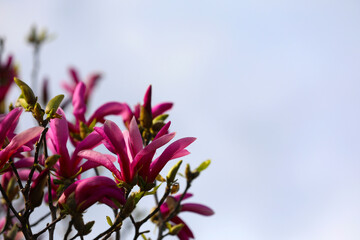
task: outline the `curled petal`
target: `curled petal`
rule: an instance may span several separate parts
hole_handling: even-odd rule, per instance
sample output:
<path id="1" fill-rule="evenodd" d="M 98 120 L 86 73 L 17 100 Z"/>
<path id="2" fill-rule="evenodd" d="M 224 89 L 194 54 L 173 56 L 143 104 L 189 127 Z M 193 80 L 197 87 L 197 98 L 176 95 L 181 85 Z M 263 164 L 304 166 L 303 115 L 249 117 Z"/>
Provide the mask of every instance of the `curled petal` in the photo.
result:
<path id="1" fill-rule="evenodd" d="M 85 114 L 86 110 L 85 95 L 86 87 L 84 83 L 83 82 L 79 82 L 76 86 L 73 96 L 72 102 L 73 106 L 73 113 L 77 120 L 78 121 L 86 122 L 85 121 Z"/>
<path id="2" fill-rule="evenodd" d="M 111 115 L 122 115 L 126 108 L 125 104 L 124 104 L 117 102 L 109 102 L 105 104 L 104 104 L 97 109 L 91 116 L 87 122 L 87 125 L 90 125 L 93 121 L 95 118 L 97 122 L 101 122 L 101 123 L 105 122 L 105 117 Z"/>
<path id="3" fill-rule="evenodd" d="M 16 108 L 11 111 L 4 117 L 0 123 L 0 145 L 2 146 L 6 137 L 8 133 L 12 128 L 12 127 L 14 124 L 14 122 L 16 127 L 17 121 L 22 113 L 22 109 L 20 108 Z"/>
<path id="4" fill-rule="evenodd" d="M 186 137 L 188 138 L 183 138 L 176 141 L 169 145 L 159 157 L 154 161 L 152 163 L 150 167 L 150 171 L 151 173 L 149 177 L 150 181 L 154 179 L 159 173 L 169 160 L 174 159 L 174 156 L 179 156 L 178 153 L 181 153 L 183 149 L 187 147 L 189 145 L 197 139 L 192 137 Z"/>
<path id="5" fill-rule="evenodd" d="M 166 103 L 162 103 L 155 105 L 152 109 L 152 114 L 153 118 L 154 118 L 164 113 L 172 108 L 173 104 L 174 103 L 168 102 L 164 102 Z"/>
<path id="6" fill-rule="evenodd" d="M 133 156 L 134 156 L 143 149 L 143 143 L 142 139 L 136 119 L 135 120 L 134 116 L 130 124 L 129 133 L 130 137 L 129 141 L 130 145 L 130 149 Z"/>
<path id="7" fill-rule="evenodd" d="M 79 156 L 88 160 L 94 162 L 103 166 L 112 172 L 118 179 L 122 179 L 121 173 L 119 171 L 115 166 L 113 163 L 113 162 L 117 160 L 111 155 L 107 155 L 91 150 L 82 150 L 84 151 L 80 151 L 78 155 Z"/>
<path id="8" fill-rule="evenodd" d="M 182 212 L 187 211 L 188 211 L 200 214 L 200 215 L 209 216 L 213 215 L 214 213 L 214 211 L 208 207 L 204 205 L 200 204 L 192 203 L 184 203 L 186 204 L 182 204 L 181 210 Z"/>

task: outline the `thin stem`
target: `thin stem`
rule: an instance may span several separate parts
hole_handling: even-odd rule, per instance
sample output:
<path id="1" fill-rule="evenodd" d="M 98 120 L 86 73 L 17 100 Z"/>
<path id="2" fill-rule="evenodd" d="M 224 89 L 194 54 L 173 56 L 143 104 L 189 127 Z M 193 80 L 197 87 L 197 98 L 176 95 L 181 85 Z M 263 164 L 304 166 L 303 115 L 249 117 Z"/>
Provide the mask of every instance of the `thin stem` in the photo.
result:
<path id="1" fill-rule="evenodd" d="M 32 87 L 36 92 L 37 88 L 37 77 L 40 65 L 39 54 L 40 50 L 40 46 L 39 44 L 35 44 L 34 46 L 33 59 L 33 67 L 31 76 L 32 82 Z"/>
<path id="2" fill-rule="evenodd" d="M 56 214 L 56 208 L 53 204 L 52 193 L 52 189 L 51 184 L 52 184 L 50 172 L 49 170 L 48 175 L 48 192 L 49 208 L 51 213 L 52 219 L 53 222 L 57 217 Z M 48 157 L 47 144 L 45 136 L 43 139 L 43 146 L 44 156 L 46 160 Z M 49 240 L 53 240 L 54 237 L 55 225 L 53 227 L 49 228 Z"/>
<path id="3" fill-rule="evenodd" d="M 120 229 L 118 229 L 114 232 L 116 232 L 115 240 L 120 240 Z M 118 213 L 118 210 L 117 209 L 113 209 L 114 215 L 116 217 Z"/>
<path id="4" fill-rule="evenodd" d="M 11 157 L 10 161 L 9 161 L 13 171 L 16 176 L 18 184 L 21 190 L 22 188 L 23 190 L 23 185 L 21 181 L 20 177 L 17 170 L 15 166 L 12 158 Z"/>
<path id="5" fill-rule="evenodd" d="M 21 217 L 15 209 L 12 204 L 6 193 L 6 192 L 0 183 L 0 190 L 2 194 L 3 197 L 7 203 L 9 208 L 10 208 L 13 213 L 17 219 L 21 222 L 22 222 L 22 218 Z"/>
<path id="6" fill-rule="evenodd" d="M 32 167 L 30 172 L 29 177 L 25 186 L 23 193 L 26 201 L 28 200 L 28 193 L 29 195 L 30 186 L 34 172 L 35 172 L 36 166 L 38 163 L 39 154 L 40 148 L 42 142 L 45 137 L 48 130 L 48 128 L 44 128 L 44 129 L 41 134 L 40 139 L 36 144 L 35 154 L 34 159 L 34 163 L 33 167 Z"/>
<path id="7" fill-rule="evenodd" d="M 49 217 L 51 213 L 50 212 L 48 213 L 42 217 L 34 223 L 31 225 L 29 226 L 33 227 L 37 225 L 48 217 Z"/>
<path id="8" fill-rule="evenodd" d="M 71 233 L 72 229 L 73 221 L 71 220 L 70 219 L 67 230 L 64 236 L 64 240 L 67 240 L 70 233 Z"/>
<path id="9" fill-rule="evenodd" d="M 35 239 L 39 236 L 45 232 L 50 228 L 55 225 L 56 225 L 56 223 L 62 220 L 65 216 L 58 216 L 60 217 L 56 219 L 49 224 L 47 224 L 47 226 L 42 230 L 36 234 L 34 234 L 34 237 Z"/>

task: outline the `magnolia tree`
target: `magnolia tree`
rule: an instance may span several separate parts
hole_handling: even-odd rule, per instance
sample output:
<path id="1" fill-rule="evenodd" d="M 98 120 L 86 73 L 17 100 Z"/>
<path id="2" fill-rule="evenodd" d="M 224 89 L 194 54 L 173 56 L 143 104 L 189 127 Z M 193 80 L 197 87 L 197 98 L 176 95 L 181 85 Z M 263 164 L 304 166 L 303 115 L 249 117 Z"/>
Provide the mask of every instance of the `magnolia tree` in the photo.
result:
<path id="1" fill-rule="evenodd" d="M 48 101 L 47 82 L 40 96 L 43 102 L 28 84 L 17 78 L 18 72 L 12 57 L 5 58 L 2 54 L 5 42 L 1 41 L 0 46 L 0 140 L 1 149 L 0 154 L 1 193 L 0 230 L 4 239 L 37 239 L 42 237 L 55 238 L 55 228 L 65 222 L 67 227 L 60 239 L 84 239 L 92 230 L 95 221 L 85 222 L 82 215 L 97 202 L 113 210 L 114 215 L 105 217 L 109 226 L 96 234 L 94 239 L 120 238 L 124 221 L 130 219 L 132 229 L 123 229 L 135 239 L 162 239 L 171 235 L 183 240 L 194 238 L 194 234 L 180 217 L 181 213 L 187 211 L 207 216 L 214 215 L 213 211 L 205 205 L 186 202 L 192 195 L 189 191 L 193 182 L 210 163 L 209 159 L 196 168 L 191 170 L 189 163 L 182 169 L 182 161 L 171 161 L 189 155 L 187 147 L 196 140 L 192 136 L 174 140 L 176 134 L 171 131 L 167 113 L 174 105 L 169 102 L 161 103 L 153 106 L 151 101 L 152 93 L 151 85 L 146 90 L 142 104 L 138 104 L 132 110 L 127 103 L 114 101 L 103 104 L 90 115 L 87 111 L 87 105 L 100 75 L 94 73 L 85 83 L 80 79 L 75 69 L 70 69 L 72 83 L 62 83 L 68 95 L 67 100 L 63 101 L 64 95 L 54 96 Z M 27 40 L 34 46 L 34 63 L 32 80 L 35 84 L 38 68 L 38 58 L 40 47 L 47 38 L 46 31 L 38 34 L 34 28 Z M 154 206 L 149 206 L 148 211 L 142 219 L 136 219 L 134 212 L 137 206 L 148 194 L 154 197 Z M 17 134 L 16 127 L 22 124 L 19 117 L 24 114 L 31 114 L 36 125 Z M 9 89 L 13 82 L 18 86 L 20 95 L 6 110 L 5 100 Z M 150 236 L 150 231 L 146 227 L 146 222 L 153 222 L 157 228 L 156 236 Z M 117 117 L 123 124 L 119 127 L 115 122 L 105 119 L 110 115 Z M 172 165 L 171 170 L 163 174 L 162 169 L 168 164 Z M 43 211 L 44 205 L 48 213 L 42 216 L 38 213 Z M 100 152 L 97 147 L 101 144 L 106 151 Z M 108 170 L 112 174 L 100 175 Z M 105 171 L 97 171 L 102 166 Z M 75 119 L 71 123 L 68 119 Z"/>

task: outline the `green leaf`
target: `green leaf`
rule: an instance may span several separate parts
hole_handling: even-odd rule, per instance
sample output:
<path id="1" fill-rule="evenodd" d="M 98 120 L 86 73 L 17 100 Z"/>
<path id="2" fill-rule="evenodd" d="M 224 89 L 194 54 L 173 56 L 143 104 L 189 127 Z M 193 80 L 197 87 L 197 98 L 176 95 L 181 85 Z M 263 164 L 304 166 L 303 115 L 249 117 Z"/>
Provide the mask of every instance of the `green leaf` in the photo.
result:
<path id="1" fill-rule="evenodd" d="M 109 226 L 112 226 L 113 224 L 111 218 L 108 216 L 106 216 L 107 224 L 108 222 Z"/>
<path id="2" fill-rule="evenodd" d="M 207 160 L 203 162 L 202 162 L 198 168 L 196 168 L 196 171 L 200 172 L 204 170 L 210 165 L 211 161 L 212 160 Z"/>

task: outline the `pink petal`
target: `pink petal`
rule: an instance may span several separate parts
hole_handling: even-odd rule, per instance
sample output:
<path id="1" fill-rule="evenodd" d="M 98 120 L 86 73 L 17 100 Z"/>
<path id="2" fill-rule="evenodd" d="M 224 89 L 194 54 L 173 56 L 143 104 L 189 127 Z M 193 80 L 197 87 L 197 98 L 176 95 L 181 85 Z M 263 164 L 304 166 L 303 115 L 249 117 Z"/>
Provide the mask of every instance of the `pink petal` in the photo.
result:
<path id="1" fill-rule="evenodd" d="M 176 216 L 170 220 L 172 222 L 176 224 L 180 224 L 180 223 L 184 224 L 184 225 L 181 231 L 180 232 L 181 234 L 180 235 L 186 236 L 190 238 L 194 238 L 194 236 L 192 232 L 188 226 L 182 219 L 177 216 Z M 185 237 L 184 239 L 186 239 Z"/>
<path id="2" fill-rule="evenodd" d="M 107 155 L 91 150 L 82 150 L 84 151 L 80 151 L 78 155 L 79 156 L 88 160 L 99 164 L 103 166 L 112 172 L 118 179 L 122 179 L 121 173 L 119 171 L 112 162 L 116 161 L 115 157 L 111 156 L 112 155 Z"/>
<path id="3" fill-rule="evenodd" d="M 77 166 L 81 160 L 81 158 L 77 156 L 79 151 L 87 149 L 92 149 L 99 145 L 103 139 L 102 136 L 95 131 L 94 131 L 91 133 L 77 145 L 72 155 L 71 161 L 73 165 L 73 166 Z"/>
<path id="4" fill-rule="evenodd" d="M 126 105 L 118 102 L 109 102 L 105 104 L 104 104 L 97 109 L 91 116 L 87 122 L 87 125 L 90 125 L 93 121 L 95 118 L 97 122 L 100 122 L 102 123 L 106 120 L 104 119 L 106 116 L 113 115 L 118 115 L 123 114 L 124 111 L 126 111 Z"/>
<path id="5" fill-rule="evenodd" d="M 59 108 L 56 112 L 63 117 L 60 119 L 57 118 L 50 121 L 50 130 L 49 130 L 52 143 L 54 145 L 55 149 L 55 153 L 61 155 L 61 158 L 59 159 L 60 169 L 60 175 L 64 177 L 69 177 L 73 176 L 73 172 L 75 168 L 71 163 L 70 161 L 70 157 L 67 148 L 67 140 L 69 136 L 68 126 L 65 114 L 61 108 Z"/>
<path id="6" fill-rule="evenodd" d="M 164 125 L 157 134 L 154 139 L 155 140 L 160 137 L 168 133 L 168 130 L 171 124 L 171 121 L 170 121 Z"/>
<path id="7" fill-rule="evenodd" d="M 186 137 L 188 138 L 183 138 L 176 141 L 169 145 L 159 157 L 154 161 L 152 163 L 150 167 L 151 170 L 150 179 L 155 179 L 155 178 L 166 164 L 169 160 L 173 159 L 174 156 L 196 140 L 196 138 L 190 137 Z"/>
<path id="8" fill-rule="evenodd" d="M 153 118 L 154 118 L 164 113 L 172 108 L 173 104 L 174 103 L 168 102 L 164 102 L 166 103 L 162 103 L 155 105 L 152 109 L 152 114 Z"/>
<path id="9" fill-rule="evenodd" d="M 175 135 L 175 133 L 170 133 L 158 138 L 154 140 L 137 154 L 134 160 L 131 164 L 132 173 L 132 177 L 139 169 L 143 177 L 148 174 L 148 173 L 150 166 L 152 160 L 156 150 L 161 147 L 163 146 L 173 139 Z"/>
<path id="10" fill-rule="evenodd" d="M 124 178 L 124 181 L 128 183 L 131 181 L 130 176 L 131 175 L 130 170 L 130 162 L 129 158 L 127 154 L 126 144 L 122 133 L 117 125 L 113 122 L 109 120 L 107 120 L 104 124 L 104 132 L 110 141 L 119 157 L 119 162 L 121 170 L 121 172 Z"/>
<path id="11" fill-rule="evenodd" d="M 85 122 L 85 114 L 86 110 L 85 95 L 86 87 L 84 83 L 83 82 L 79 82 L 76 86 L 73 96 L 72 100 L 73 108 L 73 113 L 76 118 L 77 121 L 80 121 Z"/>
<path id="12" fill-rule="evenodd" d="M 80 80 L 77 72 L 76 69 L 71 67 L 69 70 L 71 76 L 74 82 L 77 84 L 81 81 Z"/>
<path id="13" fill-rule="evenodd" d="M 22 112 L 22 109 L 20 108 L 15 108 L 6 115 L 0 123 L 0 145 L 2 146 L 6 137 L 8 133 L 12 128 L 12 126 L 15 122 L 15 127 L 17 122 Z"/>
<path id="14" fill-rule="evenodd" d="M 144 102 L 143 106 L 147 112 L 151 113 L 151 100 L 152 90 L 152 86 L 150 85 L 147 90 L 144 96 Z"/>
<path id="15" fill-rule="evenodd" d="M 210 216 L 214 214 L 214 211 L 208 207 L 204 205 L 200 204 L 192 203 L 186 203 L 181 205 L 181 212 L 183 212 L 187 211 L 197 213 L 201 215 L 208 216 Z"/>
<path id="16" fill-rule="evenodd" d="M 4 152 L 8 158 L 18 150 L 23 145 L 35 138 L 38 138 L 44 128 L 42 127 L 35 127 L 28 129 L 15 136 L 11 141 L 8 146 L 7 146 L 0 152 L 2 153 Z"/>
<path id="17" fill-rule="evenodd" d="M 140 151 L 143 149 L 143 142 L 139 129 L 139 128 L 136 120 L 134 116 L 131 122 L 129 127 L 130 143 L 130 149 L 132 153 L 133 157 L 134 156 Z"/>

